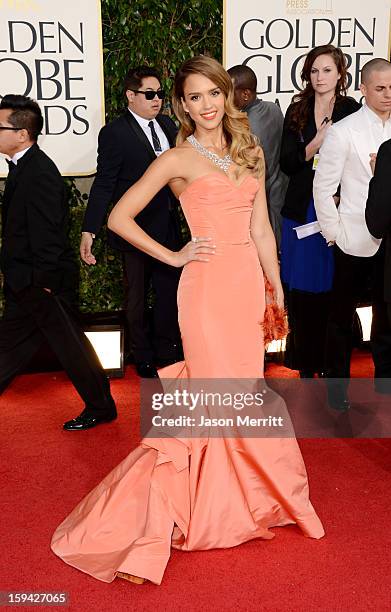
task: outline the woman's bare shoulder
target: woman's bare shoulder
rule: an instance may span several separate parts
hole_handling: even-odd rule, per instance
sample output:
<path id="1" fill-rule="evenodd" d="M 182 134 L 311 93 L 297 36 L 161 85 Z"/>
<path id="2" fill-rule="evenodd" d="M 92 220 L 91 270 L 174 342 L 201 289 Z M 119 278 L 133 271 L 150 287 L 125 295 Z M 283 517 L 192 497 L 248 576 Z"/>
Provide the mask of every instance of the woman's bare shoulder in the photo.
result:
<path id="1" fill-rule="evenodd" d="M 165 164 L 169 164 L 175 162 L 176 158 L 176 149 L 175 147 L 167 150 L 160 154 L 157 159 L 160 162 Z"/>
<path id="2" fill-rule="evenodd" d="M 179 159 L 178 151 L 177 153 L 176 147 L 167 150 L 160 154 L 150 167 L 155 167 L 159 171 L 169 175 L 174 176 L 178 167 Z"/>
<path id="3" fill-rule="evenodd" d="M 162 159 L 166 163 L 173 164 L 180 163 L 184 156 L 194 148 L 188 143 L 184 142 L 174 147 L 169 149 L 160 155 L 158 159 Z"/>
<path id="4" fill-rule="evenodd" d="M 164 180 L 171 185 L 171 183 L 180 180 L 186 179 L 188 173 L 188 169 L 192 166 L 191 161 L 189 161 L 189 146 L 191 149 L 191 145 L 186 145 L 185 143 L 167 150 L 158 156 L 156 160 L 150 165 L 145 175 L 149 179 L 154 176 L 158 180 Z"/>

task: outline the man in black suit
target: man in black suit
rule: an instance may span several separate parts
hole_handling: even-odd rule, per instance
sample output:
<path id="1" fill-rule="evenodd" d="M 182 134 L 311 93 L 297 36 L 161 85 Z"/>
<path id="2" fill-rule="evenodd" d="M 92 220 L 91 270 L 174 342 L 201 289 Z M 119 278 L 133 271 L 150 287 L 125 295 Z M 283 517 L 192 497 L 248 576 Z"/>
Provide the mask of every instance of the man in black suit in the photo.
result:
<path id="1" fill-rule="evenodd" d="M 0 392 L 5 388 L 13 376 L 27 364 L 46 338 L 85 403 L 85 408 L 79 416 L 64 424 L 65 430 L 83 430 L 116 418 L 116 410 L 107 378 L 92 347 L 73 315 L 78 278 L 77 269 L 67 237 L 68 209 L 64 182 L 55 164 L 38 146 L 37 138 L 43 127 L 41 110 L 35 101 L 20 95 L 5 95 L 0 103 L 0 151 L 11 158 L 2 204 L 2 230 L 1 267 L 4 277 L 5 308 L 3 318 L 0 322 Z"/>
<path id="2" fill-rule="evenodd" d="M 122 196 L 144 173 L 156 157 L 175 144 L 176 127 L 169 117 L 159 114 L 164 96 L 159 75 L 153 68 L 139 67 L 129 71 L 125 80 L 124 88 L 128 103 L 125 113 L 104 127 L 99 134 L 97 174 L 92 186 L 83 224 L 80 251 L 82 260 L 89 265 L 97 263 L 91 251 L 93 240 L 102 227 L 110 204 L 117 202 Z M 110 246 L 122 252 L 127 288 L 126 311 L 130 340 L 138 374 L 143 377 L 157 377 L 156 364 L 166 365 L 180 359 L 181 348 L 176 299 L 180 270 L 162 263 L 139 251 L 115 234 L 108 232 L 108 238 Z M 177 203 L 168 187 L 164 187 L 136 218 L 137 224 L 153 238 L 174 251 L 180 248 L 179 233 L 174 219 Z M 146 297 L 151 284 L 155 295 L 153 334 L 149 328 L 145 305 Z"/>
<path id="3" fill-rule="evenodd" d="M 383 290 L 384 299 L 387 305 L 387 311 L 389 323 L 391 326 L 391 188 L 390 174 L 391 164 L 391 138 L 382 144 L 379 149 L 377 154 L 371 154 L 371 165 L 374 175 L 369 184 L 369 190 L 365 213 L 367 226 L 372 236 L 379 239 L 384 237 L 384 243 L 382 247 L 384 258 L 384 269 L 376 271 L 377 283 Z M 378 379 L 375 383 L 376 390 L 380 391 L 391 392 L 390 378 L 384 380 Z M 388 372 L 391 371 L 390 355 L 391 350 L 383 356 L 388 359 Z"/>
<path id="4" fill-rule="evenodd" d="M 280 107 L 275 103 L 262 100 L 257 98 L 257 77 L 255 73 L 248 65 L 235 65 L 227 70 L 233 82 L 234 88 L 234 102 L 237 108 L 243 112 L 247 113 L 251 131 L 258 138 L 264 153 L 266 168 L 266 181 L 265 185 L 269 216 L 270 221 L 276 241 L 278 250 L 280 250 L 282 220 L 281 213 L 289 178 L 280 170 L 280 151 L 284 120 Z"/>
<path id="5" fill-rule="evenodd" d="M 386 250 L 384 286 L 385 296 L 385 301 L 391 305 L 391 200 L 391 182 L 390 178 L 391 162 L 391 138 L 381 145 L 377 154 L 371 154 L 371 166 L 374 174 L 369 184 L 368 198 L 367 198 L 365 214 L 367 226 L 372 236 L 379 239 L 386 238 Z"/>

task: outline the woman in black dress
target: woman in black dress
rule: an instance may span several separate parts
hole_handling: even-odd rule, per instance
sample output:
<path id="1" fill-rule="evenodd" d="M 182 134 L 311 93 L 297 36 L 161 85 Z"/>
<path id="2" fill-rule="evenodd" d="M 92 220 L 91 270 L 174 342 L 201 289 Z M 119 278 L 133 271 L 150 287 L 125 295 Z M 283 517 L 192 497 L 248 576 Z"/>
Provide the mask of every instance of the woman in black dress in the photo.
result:
<path id="1" fill-rule="evenodd" d="M 314 47 L 307 55 L 301 75 L 305 89 L 295 96 L 286 113 L 282 141 L 280 162 L 281 168 L 290 178 L 282 213 L 283 219 L 281 254 L 281 276 L 284 284 L 287 301 L 290 332 L 287 339 L 286 366 L 300 370 L 300 377 L 312 377 L 317 373 L 322 376 L 326 330 L 330 293 L 333 277 L 333 252 L 319 232 L 299 240 L 294 227 L 316 221 L 312 189 L 318 154 L 328 128 L 333 123 L 360 109 L 359 103 L 347 95 L 347 68 L 345 56 L 341 50 L 331 45 Z M 334 198 L 338 206 L 338 193 Z"/>

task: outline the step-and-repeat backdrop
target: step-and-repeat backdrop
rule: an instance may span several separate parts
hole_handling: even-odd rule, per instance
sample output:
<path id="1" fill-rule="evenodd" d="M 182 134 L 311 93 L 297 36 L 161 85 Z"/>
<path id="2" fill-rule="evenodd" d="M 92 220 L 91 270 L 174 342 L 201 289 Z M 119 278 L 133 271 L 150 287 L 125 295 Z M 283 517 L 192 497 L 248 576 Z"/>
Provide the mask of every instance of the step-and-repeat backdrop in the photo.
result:
<path id="1" fill-rule="evenodd" d="M 303 63 L 303 58 L 312 47 L 325 44 L 332 44 L 341 48 L 346 55 L 349 67 L 349 94 L 359 99 L 360 72 L 363 65 L 373 57 L 389 58 L 390 22 L 390 0 L 371 0 L 367 2 L 351 0 L 224 0 L 224 64 L 226 68 L 239 64 L 246 64 L 256 72 L 258 81 L 258 96 L 263 100 L 278 101 L 284 113 L 293 96 L 301 87 L 300 73 Z"/>
<path id="2" fill-rule="evenodd" d="M 38 101 L 43 111 L 45 123 L 44 132 L 39 142 L 43 149 L 53 158 L 64 175 L 79 176 L 91 174 L 95 171 L 97 135 L 104 122 L 104 105 L 100 0 L 0 0 L 0 94 L 18 93 L 30 96 Z M 224 63 L 226 67 L 243 63 L 253 68 L 258 78 L 258 94 L 262 99 L 278 101 L 284 112 L 294 93 L 301 89 L 300 74 L 304 55 L 314 46 L 329 43 L 341 47 L 346 54 L 349 65 L 350 94 L 359 98 L 360 69 L 372 57 L 389 57 L 390 0 L 372 0 L 366 3 L 353 0 L 224 0 Z M 7 173 L 5 161 L 0 158 L 0 177 Z"/>
<path id="3" fill-rule="evenodd" d="M 96 162 L 97 135 L 104 122 L 104 104 L 101 15 L 100 0 L 0 0 L 0 95 L 11 93 L 24 94 L 37 100 L 42 109 L 44 117 L 44 130 L 38 144 L 54 159 L 63 175 L 78 176 L 92 174 L 95 170 Z M 5 160 L 0 158 L 0 177 L 8 173 Z"/>

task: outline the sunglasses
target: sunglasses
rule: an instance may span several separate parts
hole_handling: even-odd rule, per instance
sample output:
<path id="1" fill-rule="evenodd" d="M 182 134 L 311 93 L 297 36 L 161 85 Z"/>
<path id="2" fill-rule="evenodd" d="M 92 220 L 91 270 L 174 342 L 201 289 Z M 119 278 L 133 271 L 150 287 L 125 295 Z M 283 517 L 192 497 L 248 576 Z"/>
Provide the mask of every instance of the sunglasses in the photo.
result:
<path id="1" fill-rule="evenodd" d="M 0 130 L 4 130 L 17 131 L 24 129 L 25 128 L 17 127 L 1 126 L 0 125 Z"/>
<path id="2" fill-rule="evenodd" d="M 144 95 L 145 95 L 146 100 L 153 100 L 157 95 L 158 99 L 163 100 L 165 96 L 165 92 L 162 90 L 155 91 L 153 90 L 148 90 L 144 91 L 140 90 L 130 90 L 136 93 L 140 93 Z"/>

